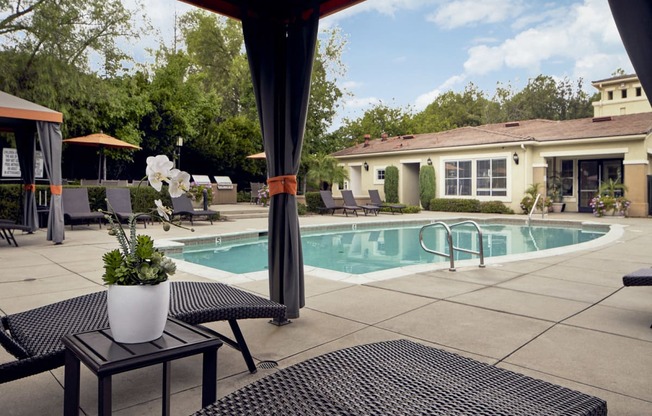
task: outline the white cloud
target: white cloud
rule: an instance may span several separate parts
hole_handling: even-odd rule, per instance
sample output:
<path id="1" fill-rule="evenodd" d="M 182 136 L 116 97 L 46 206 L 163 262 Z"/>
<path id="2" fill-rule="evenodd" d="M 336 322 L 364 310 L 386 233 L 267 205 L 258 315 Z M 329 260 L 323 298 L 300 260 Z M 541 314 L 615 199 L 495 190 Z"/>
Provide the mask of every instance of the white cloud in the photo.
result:
<path id="1" fill-rule="evenodd" d="M 575 77 L 592 72 L 587 69 L 602 66 L 596 57 L 599 52 L 612 69 L 606 72 L 611 73 L 623 59 L 622 47 L 607 2 L 599 0 L 585 0 L 570 6 L 547 11 L 546 13 L 556 15 L 558 19 L 548 20 L 532 27 L 526 28 L 512 37 L 495 46 L 480 45 L 469 48 L 468 57 L 464 65 L 467 74 L 484 74 L 505 68 L 524 69 L 532 73 L 537 73 L 544 62 L 557 60 L 574 62 Z M 611 53 L 605 53 L 605 44 L 607 50 Z"/>
<path id="2" fill-rule="evenodd" d="M 523 8 L 520 0 L 485 0 L 481 1 L 473 0 L 457 0 L 444 3 L 438 10 L 427 17 L 427 20 L 431 21 L 446 29 L 451 29 L 463 26 L 481 23 L 497 23 L 517 16 L 522 12 Z"/>
<path id="3" fill-rule="evenodd" d="M 379 103 L 383 101 L 376 97 L 364 97 L 360 98 L 352 98 L 344 101 L 344 107 L 347 108 L 357 109 L 366 108 Z"/>
<path id="4" fill-rule="evenodd" d="M 356 81 L 348 80 L 350 81 L 343 81 L 340 85 L 341 88 L 348 90 L 350 90 L 358 88 L 364 85 L 363 83 Z"/>
<path id="5" fill-rule="evenodd" d="M 415 111 L 421 111 L 427 107 L 430 104 L 443 92 L 453 89 L 454 86 L 459 85 L 465 81 L 466 77 L 465 75 L 456 75 L 449 78 L 436 88 L 417 97 L 414 103 Z"/>

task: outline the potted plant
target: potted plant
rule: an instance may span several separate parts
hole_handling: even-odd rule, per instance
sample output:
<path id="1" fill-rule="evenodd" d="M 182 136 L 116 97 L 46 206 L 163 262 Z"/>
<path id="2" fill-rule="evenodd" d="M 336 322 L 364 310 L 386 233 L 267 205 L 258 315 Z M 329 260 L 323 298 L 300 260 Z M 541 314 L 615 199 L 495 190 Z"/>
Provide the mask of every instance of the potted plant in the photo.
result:
<path id="1" fill-rule="evenodd" d="M 131 215 L 128 222 L 128 234 L 123 227 L 109 204 L 109 211 L 104 213 L 109 223 L 109 233 L 117 238 L 120 248 L 105 253 L 103 257 L 105 272 L 102 277 L 104 282 L 108 285 L 107 303 L 109 323 L 114 339 L 119 342 L 128 343 L 136 343 L 150 341 L 158 338 L 162 335 L 169 309 L 169 276 L 174 274 L 176 270 L 175 264 L 154 246 L 154 240 L 148 235 L 136 235 L 136 220 L 140 214 Z M 189 174 L 172 168 L 173 164 L 165 155 L 147 158 L 146 178 L 151 186 L 160 192 L 164 183 L 168 183 L 168 190 L 171 197 L 178 197 L 189 190 Z M 163 205 L 160 199 L 155 201 L 156 209 L 150 214 L 160 218 L 166 231 L 170 229 L 170 218 L 171 210 Z"/>
<path id="2" fill-rule="evenodd" d="M 549 178 L 548 185 L 548 194 L 550 195 L 551 201 L 552 212 L 559 213 L 563 211 L 563 206 L 564 206 L 562 194 L 562 180 L 556 175 Z"/>
<path id="3" fill-rule="evenodd" d="M 204 201 L 208 205 L 212 202 L 212 189 L 210 185 L 197 185 L 196 183 L 192 182 L 188 191 L 186 195 L 190 198 L 194 208 L 204 209 Z M 204 197 L 204 192 L 206 192 L 206 197 Z"/>

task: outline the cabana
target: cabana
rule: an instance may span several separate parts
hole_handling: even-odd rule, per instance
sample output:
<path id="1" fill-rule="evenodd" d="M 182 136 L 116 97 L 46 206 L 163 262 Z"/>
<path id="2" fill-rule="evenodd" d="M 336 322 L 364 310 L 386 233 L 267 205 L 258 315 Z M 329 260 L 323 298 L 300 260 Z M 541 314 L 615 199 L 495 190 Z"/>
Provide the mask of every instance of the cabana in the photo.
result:
<path id="1" fill-rule="evenodd" d="M 60 128 L 63 118 L 63 114 L 4 92 L 0 91 L 0 130 L 13 132 L 16 138 L 16 144 L 22 179 L 24 185 L 23 208 L 23 224 L 33 231 L 38 228 L 38 218 L 35 197 L 35 168 L 36 138 L 38 134 L 43 154 L 45 167 L 50 183 L 51 194 L 49 211 L 47 239 L 61 245 L 64 239 L 64 224 L 61 197 L 62 191 L 61 160 L 62 137 Z"/>

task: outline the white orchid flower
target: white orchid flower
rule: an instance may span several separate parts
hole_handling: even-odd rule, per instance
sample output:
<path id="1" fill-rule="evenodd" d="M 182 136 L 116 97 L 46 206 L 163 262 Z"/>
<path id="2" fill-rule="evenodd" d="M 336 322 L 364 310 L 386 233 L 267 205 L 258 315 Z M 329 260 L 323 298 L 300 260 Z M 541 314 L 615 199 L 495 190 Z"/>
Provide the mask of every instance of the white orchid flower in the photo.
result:
<path id="1" fill-rule="evenodd" d="M 171 177 L 169 183 L 169 192 L 171 197 L 176 198 L 180 196 L 189 191 L 190 187 L 190 175 L 186 172 L 176 169 L 170 171 Z"/>
<path id="2" fill-rule="evenodd" d="M 154 201 L 156 206 L 157 213 L 163 218 L 167 221 L 169 221 L 169 214 L 171 214 L 171 209 L 165 206 L 160 199 L 158 199 Z"/>
<path id="3" fill-rule="evenodd" d="M 172 161 L 170 161 L 166 155 L 158 155 L 154 157 L 153 156 L 147 157 L 147 164 L 146 173 L 150 186 L 160 192 L 164 181 L 169 181 L 171 175 L 170 173 L 174 165 Z"/>

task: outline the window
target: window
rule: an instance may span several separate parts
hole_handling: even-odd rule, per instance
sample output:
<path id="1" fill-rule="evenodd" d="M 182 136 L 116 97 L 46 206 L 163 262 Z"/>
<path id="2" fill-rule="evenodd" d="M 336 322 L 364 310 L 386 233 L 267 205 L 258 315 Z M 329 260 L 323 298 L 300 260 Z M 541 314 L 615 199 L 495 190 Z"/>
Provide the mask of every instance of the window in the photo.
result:
<path id="1" fill-rule="evenodd" d="M 384 181 L 385 177 L 385 169 L 377 169 L 376 172 L 376 180 L 383 181 Z"/>
<path id="2" fill-rule="evenodd" d="M 447 161 L 445 164 L 445 194 L 452 196 L 468 196 L 472 195 L 472 165 L 471 161 Z"/>
<path id="3" fill-rule="evenodd" d="M 562 188 L 562 196 L 573 196 L 574 171 L 574 165 L 573 160 L 561 160 L 561 174 L 560 176 Z"/>
<path id="4" fill-rule="evenodd" d="M 501 159 L 492 159 L 476 160 L 476 167 L 477 176 L 476 181 L 476 196 L 507 196 L 507 165 L 507 160 L 503 158 Z"/>
<path id="5" fill-rule="evenodd" d="M 638 97 L 642 96 L 642 88 L 640 87 L 636 87 L 635 92 L 636 97 Z"/>
<path id="6" fill-rule="evenodd" d="M 607 94 L 607 100 L 613 100 L 613 91 L 608 91 Z"/>
<path id="7" fill-rule="evenodd" d="M 627 97 L 627 90 L 625 89 L 623 90 L 621 90 L 621 97 L 622 99 L 626 99 Z"/>

